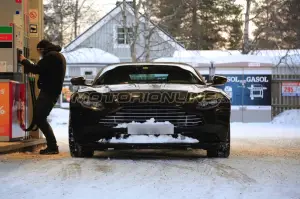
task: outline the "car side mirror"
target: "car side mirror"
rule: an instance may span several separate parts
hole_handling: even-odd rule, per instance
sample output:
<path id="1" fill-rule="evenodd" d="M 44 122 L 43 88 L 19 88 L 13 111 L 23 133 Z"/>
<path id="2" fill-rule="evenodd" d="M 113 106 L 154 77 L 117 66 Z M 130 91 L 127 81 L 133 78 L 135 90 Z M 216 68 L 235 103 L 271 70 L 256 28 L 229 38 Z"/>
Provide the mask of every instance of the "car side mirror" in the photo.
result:
<path id="1" fill-rule="evenodd" d="M 227 78 L 223 76 L 219 76 L 215 75 L 213 78 L 212 83 L 213 86 L 224 85 L 226 82 L 227 84 Z"/>
<path id="2" fill-rule="evenodd" d="M 87 86 L 86 83 L 86 79 L 83 77 L 76 77 L 71 79 L 71 83 L 72 85 L 81 86 Z"/>

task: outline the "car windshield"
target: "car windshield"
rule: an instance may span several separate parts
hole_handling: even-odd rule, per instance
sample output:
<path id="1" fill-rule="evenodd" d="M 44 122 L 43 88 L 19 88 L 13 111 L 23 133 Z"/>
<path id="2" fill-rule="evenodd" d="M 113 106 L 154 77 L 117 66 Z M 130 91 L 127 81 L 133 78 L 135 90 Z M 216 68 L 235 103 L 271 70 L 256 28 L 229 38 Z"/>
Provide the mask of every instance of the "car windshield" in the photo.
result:
<path id="1" fill-rule="evenodd" d="M 200 77 L 196 76 L 197 72 L 195 74 L 188 70 L 183 69 L 177 66 L 153 65 L 145 66 L 147 65 L 139 66 L 141 65 L 135 66 L 130 65 L 128 66 L 121 66 L 114 69 L 108 71 L 99 77 L 95 83 L 97 85 L 107 85 L 124 84 L 128 84 L 158 83 L 182 84 L 200 84 L 204 85 L 205 84 Z"/>

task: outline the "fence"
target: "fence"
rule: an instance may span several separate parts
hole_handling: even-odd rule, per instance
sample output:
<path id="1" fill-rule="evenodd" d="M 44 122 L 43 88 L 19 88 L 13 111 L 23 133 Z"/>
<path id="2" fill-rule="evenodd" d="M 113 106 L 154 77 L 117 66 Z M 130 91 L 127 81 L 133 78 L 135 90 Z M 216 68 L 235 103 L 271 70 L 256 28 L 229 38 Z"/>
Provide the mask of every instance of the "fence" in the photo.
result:
<path id="1" fill-rule="evenodd" d="M 294 67 L 284 66 L 280 66 L 278 67 L 274 67 L 272 73 L 272 115 L 273 117 L 286 110 L 295 109 L 300 109 L 300 95 L 299 97 L 300 89 L 300 66 Z M 288 82 L 298 83 L 298 92 L 298 96 L 292 96 L 294 94 L 291 93 L 296 93 L 295 88 L 297 88 L 297 87 L 290 88 L 286 91 L 283 92 L 290 92 L 291 96 L 287 96 L 283 96 L 282 88 L 283 84 L 287 83 Z"/>

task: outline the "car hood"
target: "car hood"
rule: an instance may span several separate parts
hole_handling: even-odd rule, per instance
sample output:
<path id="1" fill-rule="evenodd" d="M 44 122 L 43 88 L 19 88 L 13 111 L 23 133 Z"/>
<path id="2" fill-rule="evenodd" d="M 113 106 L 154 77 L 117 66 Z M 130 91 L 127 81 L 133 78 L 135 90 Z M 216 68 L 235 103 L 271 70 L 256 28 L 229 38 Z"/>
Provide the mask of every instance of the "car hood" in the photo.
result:
<path id="1" fill-rule="evenodd" d="M 187 84 L 186 85 L 182 84 L 124 84 L 120 85 L 106 85 L 100 86 L 86 87 L 78 90 L 78 92 L 87 92 L 92 91 L 100 93 L 118 92 L 125 91 L 175 91 L 179 91 L 195 93 L 199 93 L 205 91 L 224 92 L 221 90 L 213 87 L 209 87 L 205 85 Z"/>

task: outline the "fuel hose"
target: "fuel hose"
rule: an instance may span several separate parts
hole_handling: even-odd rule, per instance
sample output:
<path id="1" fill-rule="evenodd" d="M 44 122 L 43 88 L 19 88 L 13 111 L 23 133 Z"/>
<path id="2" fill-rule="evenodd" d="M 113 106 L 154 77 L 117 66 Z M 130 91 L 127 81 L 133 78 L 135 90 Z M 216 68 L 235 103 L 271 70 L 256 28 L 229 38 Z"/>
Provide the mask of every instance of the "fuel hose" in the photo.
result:
<path id="1" fill-rule="evenodd" d="M 28 76 L 28 79 L 30 91 L 31 95 L 33 111 L 33 115 L 35 112 L 35 107 L 37 99 L 36 100 L 35 89 L 35 77 L 32 77 Z M 24 132 L 34 131 L 38 130 L 38 128 L 34 122 L 35 122 L 33 118 L 31 122 L 31 123 L 28 128 L 22 130 L 26 131 Z M 31 117 L 34 118 L 34 117 L 35 116 Z"/>

